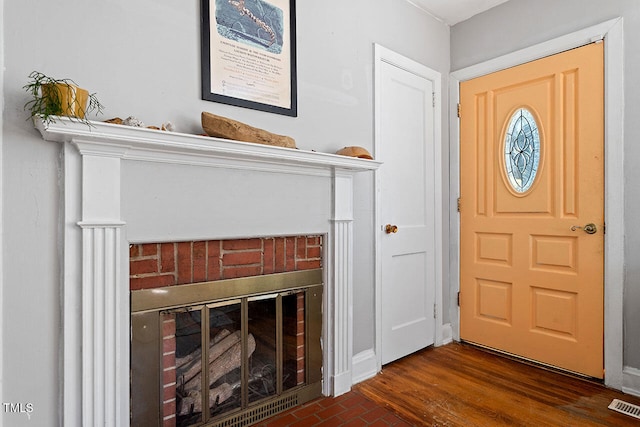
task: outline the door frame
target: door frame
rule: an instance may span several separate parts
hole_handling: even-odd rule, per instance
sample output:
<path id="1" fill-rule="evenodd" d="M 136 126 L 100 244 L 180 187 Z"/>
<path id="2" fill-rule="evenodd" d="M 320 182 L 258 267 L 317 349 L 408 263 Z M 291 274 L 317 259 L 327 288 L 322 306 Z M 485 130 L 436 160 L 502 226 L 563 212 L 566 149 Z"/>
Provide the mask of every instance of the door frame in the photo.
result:
<path id="1" fill-rule="evenodd" d="M 565 51 L 596 41 L 605 40 L 605 93 L 604 97 L 605 121 L 604 147 L 605 153 L 605 220 L 606 224 L 604 264 L 604 351 L 605 385 L 619 390 L 623 389 L 623 302 L 624 280 L 624 72 L 623 18 L 619 17 L 524 49 L 455 71 L 450 74 L 450 167 L 450 206 L 456 206 L 460 191 L 460 130 L 457 112 L 460 82 Z M 460 288 L 460 216 L 454 207 L 450 212 L 451 271 L 450 308 L 453 336 L 456 341 L 460 341 L 460 312 L 456 299 Z"/>
<path id="2" fill-rule="evenodd" d="M 380 152 L 381 136 L 380 122 L 381 112 L 381 85 L 380 64 L 386 63 L 397 67 L 431 81 L 433 85 L 434 125 L 434 168 L 432 175 L 435 190 L 434 223 L 435 232 L 432 243 L 434 248 L 435 264 L 435 329 L 434 337 L 436 346 L 443 344 L 443 304 L 442 300 L 443 292 L 442 280 L 443 268 L 442 262 L 443 240 L 443 216 L 442 143 L 442 80 L 441 73 L 376 43 L 374 49 L 374 156 Z M 382 369 L 382 361 L 381 357 L 382 343 L 381 335 L 382 329 L 382 297 L 381 239 L 380 206 L 380 171 L 378 168 L 375 172 L 374 193 L 374 203 L 375 275 L 375 347 L 376 373 Z"/>
<path id="3" fill-rule="evenodd" d="M 3 175 L 3 160 L 4 144 L 3 140 L 4 128 L 3 115 L 4 117 L 4 110 L 0 114 L 0 271 L 3 271 L 4 256 L 3 249 L 4 233 L 3 226 L 4 222 L 3 213 L 3 190 L 4 186 Z M 4 91 L 4 85 L 5 53 L 4 30 L 0 32 L 0 102 L 4 109 L 5 104 Z M 3 333 L 0 332 L 0 402 L 5 402 L 3 395 L 3 350 Z M 0 274 L 0 307 L 4 300 L 3 295 L 4 287 L 3 274 Z M 0 22 L 4 22 L 4 0 L 0 0 Z M 3 316 L 0 315 L 0 331 L 4 330 L 3 320 Z M 4 424 L 0 415 L 0 427 Z"/>

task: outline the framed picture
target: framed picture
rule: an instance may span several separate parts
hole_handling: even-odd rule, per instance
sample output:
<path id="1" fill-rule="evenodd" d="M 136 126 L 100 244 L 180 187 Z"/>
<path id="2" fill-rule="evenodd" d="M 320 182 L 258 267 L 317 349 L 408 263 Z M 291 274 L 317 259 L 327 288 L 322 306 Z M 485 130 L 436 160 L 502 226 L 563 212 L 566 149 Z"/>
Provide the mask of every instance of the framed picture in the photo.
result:
<path id="1" fill-rule="evenodd" d="M 297 112 L 296 50 L 295 23 L 295 0 L 202 0 L 202 99 L 211 101 L 296 117 Z"/>

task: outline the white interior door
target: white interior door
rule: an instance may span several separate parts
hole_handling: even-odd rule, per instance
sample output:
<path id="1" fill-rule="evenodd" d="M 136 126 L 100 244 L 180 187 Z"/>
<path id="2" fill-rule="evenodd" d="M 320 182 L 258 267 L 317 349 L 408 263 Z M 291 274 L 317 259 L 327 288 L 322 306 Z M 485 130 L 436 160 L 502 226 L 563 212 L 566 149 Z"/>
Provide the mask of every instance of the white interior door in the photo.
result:
<path id="1" fill-rule="evenodd" d="M 383 162 L 379 172 L 380 237 L 381 267 L 381 360 L 384 365 L 434 343 L 435 339 L 435 295 L 436 291 L 435 248 L 435 179 L 434 81 L 419 72 L 427 68 L 414 63 L 417 70 L 380 60 L 375 67 L 378 74 L 376 158 Z"/>

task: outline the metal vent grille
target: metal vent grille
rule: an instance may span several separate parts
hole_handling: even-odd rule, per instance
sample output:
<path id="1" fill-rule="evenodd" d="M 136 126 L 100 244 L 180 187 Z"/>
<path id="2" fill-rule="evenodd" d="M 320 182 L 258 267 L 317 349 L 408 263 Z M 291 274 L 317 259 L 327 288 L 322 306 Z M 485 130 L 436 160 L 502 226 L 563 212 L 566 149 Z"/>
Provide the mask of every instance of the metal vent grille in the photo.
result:
<path id="1" fill-rule="evenodd" d="M 208 425 L 212 427 L 238 427 L 249 426 L 287 410 L 292 408 L 298 405 L 298 394 L 292 394 L 275 400 L 270 401 L 264 404 L 253 407 L 248 409 L 242 413 Z"/>
<path id="2" fill-rule="evenodd" d="M 639 406 L 622 401 L 618 399 L 614 399 L 608 407 L 610 409 L 630 416 L 635 418 L 640 419 L 640 406 Z"/>

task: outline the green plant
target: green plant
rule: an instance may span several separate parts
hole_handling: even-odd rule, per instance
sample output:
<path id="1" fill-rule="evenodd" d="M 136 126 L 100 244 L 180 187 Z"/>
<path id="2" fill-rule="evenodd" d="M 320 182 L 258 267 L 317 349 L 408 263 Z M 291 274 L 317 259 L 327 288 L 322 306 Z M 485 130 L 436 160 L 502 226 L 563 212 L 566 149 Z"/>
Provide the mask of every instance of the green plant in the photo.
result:
<path id="1" fill-rule="evenodd" d="M 90 94 L 85 90 L 81 88 L 71 79 L 55 79 L 37 71 L 29 73 L 29 82 L 23 88 L 33 97 L 24 106 L 24 111 L 29 110 L 31 118 L 38 116 L 47 124 L 54 123 L 57 116 L 68 116 L 73 120 L 77 120 L 91 126 L 90 121 L 86 118 L 87 114 L 95 111 L 97 115 L 103 112 L 104 107 L 97 98 L 95 93 Z"/>

